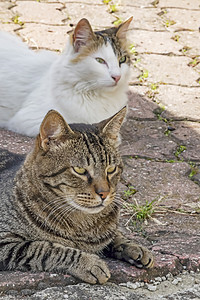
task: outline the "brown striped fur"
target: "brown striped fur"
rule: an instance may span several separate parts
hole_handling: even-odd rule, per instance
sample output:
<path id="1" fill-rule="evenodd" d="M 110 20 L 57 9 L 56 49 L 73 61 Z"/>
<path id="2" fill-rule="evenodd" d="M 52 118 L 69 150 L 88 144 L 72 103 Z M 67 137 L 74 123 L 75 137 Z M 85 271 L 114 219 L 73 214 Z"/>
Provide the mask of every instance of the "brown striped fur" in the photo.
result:
<path id="1" fill-rule="evenodd" d="M 89 283 L 104 283 L 109 279 L 110 273 L 106 263 L 97 255 L 104 252 L 109 256 L 124 260 L 139 267 L 145 266 L 150 268 L 153 264 L 153 258 L 151 253 L 144 247 L 137 245 L 123 237 L 118 230 L 119 206 L 119 200 L 116 194 L 116 188 L 122 172 L 122 161 L 118 152 L 119 138 L 119 130 L 126 112 L 125 108 L 111 118 L 94 125 L 73 124 L 69 126 L 57 111 L 50 111 L 43 120 L 33 151 L 27 156 L 22 166 L 20 167 L 23 158 L 1 150 L 0 154 L 3 159 L 4 163 L 0 163 L 1 173 L 0 177 L 1 183 L 0 238 L 0 270 L 27 270 L 69 273 Z"/>

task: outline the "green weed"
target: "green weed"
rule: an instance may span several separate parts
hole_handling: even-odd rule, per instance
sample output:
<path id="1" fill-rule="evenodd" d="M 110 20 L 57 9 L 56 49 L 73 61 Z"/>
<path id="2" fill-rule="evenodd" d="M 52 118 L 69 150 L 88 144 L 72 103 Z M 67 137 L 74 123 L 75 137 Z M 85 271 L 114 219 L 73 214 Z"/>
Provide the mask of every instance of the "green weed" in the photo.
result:
<path id="1" fill-rule="evenodd" d="M 112 23 L 116 26 L 120 25 L 123 21 L 121 18 L 117 18 L 117 20 Z"/>
<path id="2" fill-rule="evenodd" d="M 195 67 L 200 63 L 200 59 L 197 57 L 196 57 L 191 61 L 189 62 L 188 66 Z"/>
<path id="3" fill-rule="evenodd" d="M 175 24 L 176 24 L 176 22 L 172 20 L 168 19 L 167 18 L 164 22 L 164 25 L 167 27 L 169 27 Z"/>
<path id="4" fill-rule="evenodd" d="M 21 21 L 19 21 L 19 17 L 20 16 L 16 15 L 12 17 L 12 22 L 13 20 L 14 24 L 20 24 L 18 25 L 22 26 L 25 24 Z"/>
<path id="5" fill-rule="evenodd" d="M 177 148 L 175 153 L 174 154 L 177 158 L 178 160 L 181 153 L 182 154 L 185 150 L 186 152 L 187 147 L 183 145 L 179 145 L 178 148 Z"/>
<path id="6" fill-rule="evenodd" d="M 130 206 L 133 210 L 135 213 L 136 219 L 142 221 L 140 220 L 145 220 L 149 218 L 154 212 L 155 210 L 153 204 L 156 200 L 154 200 L 150 202 L 146 201 L 147 202 L 143 205 L 138 205 L 138 203 L 134 204 L 130 204 Z"/>
<path id="7" fill-rule="evenodd" d="M 144 69 L 139 77 L 139 81 L 142 82 L 143 82 L 148 78 L 149 74 L 148 70 Z"/>
<path id="8" fill-rule="evenodd" d="M 180 36 L 181 35 L 175 35 L 170 39 L 172 39 L 177 42 L 179 42 Z"/>
<path id="9" fill-rule="evenodd" d="M 123 195 L 126 200 L 128 199 L 138 191 L 133 187 L 133 186 L 129 185 L 127 190 L 125 192 L 124 190 L 124 195 Z"/>

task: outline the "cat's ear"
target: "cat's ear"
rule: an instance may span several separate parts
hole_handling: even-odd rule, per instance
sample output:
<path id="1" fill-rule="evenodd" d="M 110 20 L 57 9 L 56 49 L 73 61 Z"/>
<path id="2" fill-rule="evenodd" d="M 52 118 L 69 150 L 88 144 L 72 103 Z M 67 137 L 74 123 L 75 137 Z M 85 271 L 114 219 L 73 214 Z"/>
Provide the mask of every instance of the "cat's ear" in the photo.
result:
<path id="1" fill-rule="evenodd" d="M 126 115 L 127 109 L 126 107 L 123 107 L 120 111 L 110 118 L 99 123 L 100 129 L 103 135 L 109 139 L 111 143 L 117 146 L 120 144 L 120 129 L 122 124 L 124 120 Z"/>
<path id="2" fill-rule="evenodd" d="M 80 48 L 83 46 L 87 45 L 90 41 L 94 39 L 94 34 L 91 27 L 89 21 L 86 19 L 84 18 L 80 20 L 76 26 L 73 35 L 73 44 L 75 52 L 79 52 Z"/>
<path id="3" fill-rule="evenodd" d="M 72 134 L 74 133 L 70 127 L 65 121 L 61 115 L 56 111 L 54 110 L 50 110 L 46 115 L 43 120 L 40 127 L 39 140 L 40 138 L 40 147 L 45 151 L 47 151 L 50 146 L 50 141 L 53 140 L 57 140 L 57 141 L 61 140 L 61 137 L 67 134 Z"/>
<path id="4" fill-rule="evenodd" d="M 131 17 L 123 23 L 119 25 L 119 28 L 118 26 L 116 36 L 120 39 L 126 39 L 126 36 L 128 28 L 133 18 L 134 17 Z"/>

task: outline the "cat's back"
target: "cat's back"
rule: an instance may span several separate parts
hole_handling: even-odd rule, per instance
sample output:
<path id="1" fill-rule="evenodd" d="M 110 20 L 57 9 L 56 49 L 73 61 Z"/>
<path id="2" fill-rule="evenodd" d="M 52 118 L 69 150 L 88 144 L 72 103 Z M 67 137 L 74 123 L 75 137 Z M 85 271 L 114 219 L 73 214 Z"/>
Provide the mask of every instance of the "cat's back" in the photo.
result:
<path id="1" fill-rule="evenodd" d="M 0 126 L 7 126 L 8 120 L 14 116 L 16 112 L 20 110 L 22 104 L 26 101 L 28 97 L 35 89 L 39 87 L 43 77 L 46 74 L 57 57 L 57 54 L 50 51 L 44 50 L 34 51 L 29 49 L 28 45 L 19 38 L 11 34 L 3 32 L 0 32 L 0 107 L 1 105 L 0 114 Z"/>
<path id="2" fill-rule="evenodd" d="M 18 49 L 18 47 L 23 48 L 27 50 L 28 50 L 28 47 L 24 44 L 23 43 L 20 39 L 20 38 L 12 34 L 6 32 L 0 31 L 0 50 L 8 50 L 12 48 L 12 47 L 16 47 L 13 51 Z"/>
<path id="3" fill-rule="evenodd" d="M 12 192 L 14 185 L 14 179 L 17 172 L 20 168 L 23 163 L 24 159 L 24 157 L 25 156 L 12 153 L 6 150 L 0 149 L 0 232 L 7 230 L 12 224 L 15 228 L 15 225 L 13 221 L 15 217 L 16 212 L 13 203 L 13 199 Z"/>
<path id="4" fill-rule="evenodd" d="M 4 196 L 10 194 L 13 186 L 13 181 L 16 173 L 19 169 L 24 161 L 24 157 L 25 156 L 12 153 L 6 150 L 0 149 L 0 194 L 1 204 L 4 199 L 5 201 Z"/>

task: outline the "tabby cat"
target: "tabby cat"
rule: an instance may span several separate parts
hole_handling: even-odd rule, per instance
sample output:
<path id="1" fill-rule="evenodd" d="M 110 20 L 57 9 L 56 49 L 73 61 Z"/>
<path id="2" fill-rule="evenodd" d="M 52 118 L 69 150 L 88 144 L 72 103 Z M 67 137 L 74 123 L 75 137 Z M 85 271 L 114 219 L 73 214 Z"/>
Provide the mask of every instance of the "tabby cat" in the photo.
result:
<path id="1" fill-rule="evenodd" d="M 57 111 L 51 110 L 45 117 L 40 127 L 40 132 L 36 139 L 34 150 L 26 158 L 22 166 L 22 157 L 1 150 L 2 163 L 0 161 L 0 196 L 1 200 L 0 213 L 0 270 L 43 271 L 68 273 L 88 283 L 104 283 L 109 279 L 110 273 L 106 263 L 96 254 L 104 254 L 108 256 L 126 261 L 138 267 L 151 267 L 153 263 L 153 256 L 147 249 L 132 242 L 123 236 L 118 229 L 120 201 L 116 194 L 116 188 L 122 172 L 122 162 L 118 151 L 119 139 L 119 130 L 126 113 L 126 107 L 109 119 L 93 125 L 79 124 L 68 125 Z"/>
<path id="2" fill-rule="evenodd" d="M 132 17 L 119 26 L 100 31 L 93 31 L 87 19 L 81 19 L 70 36 L 65 51 L 61 54 L 45 50 L 36 52 L 31 50 L 16 37 L 4 32 L 0 32 L 0 126 L 30 136 L 36 136 L 39 131 L 39 127 L 48 110 L 54 109 L 61 113 L 65 120 L 69 123 L 85 123 L 90 124 L 98 122 L 110 117 L 121 109 L 127 102 L 128 81 L 130 68 L 130 59 L 127 48 L 126 35 Z"/>

